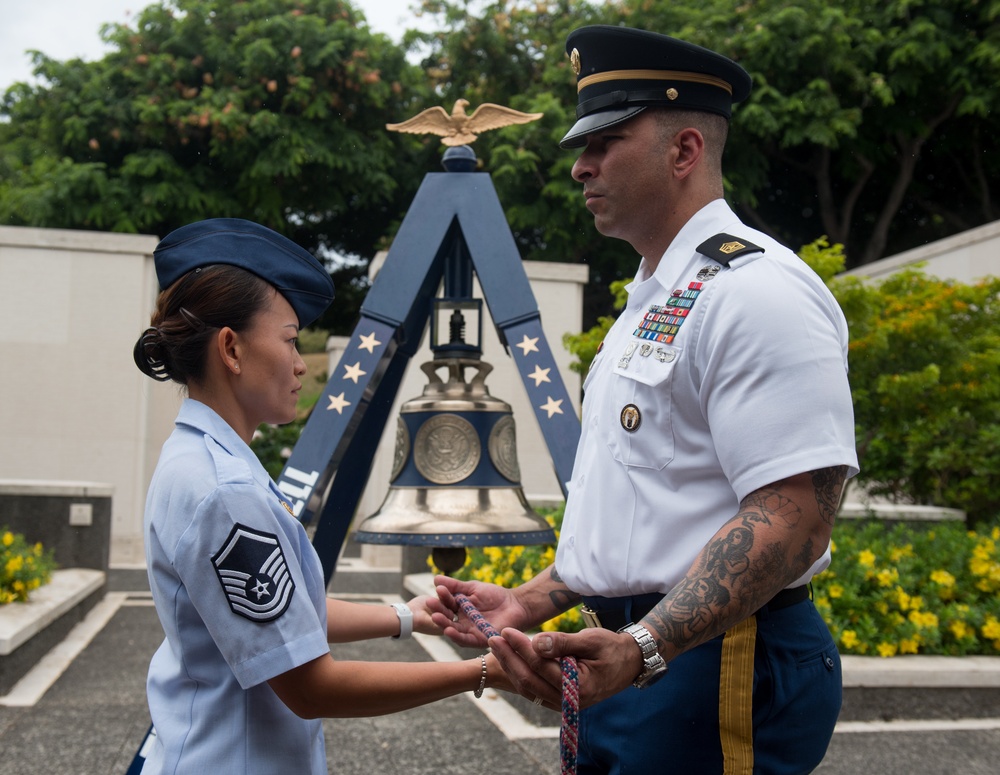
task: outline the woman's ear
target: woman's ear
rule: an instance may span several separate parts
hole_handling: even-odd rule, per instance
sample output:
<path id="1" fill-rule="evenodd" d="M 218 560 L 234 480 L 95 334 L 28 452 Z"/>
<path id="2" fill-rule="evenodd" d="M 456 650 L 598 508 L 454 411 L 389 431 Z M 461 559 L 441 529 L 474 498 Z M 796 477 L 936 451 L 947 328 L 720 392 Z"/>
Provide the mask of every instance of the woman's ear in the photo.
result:
<path id="1" fill-rule="evenodd" d="M 232 329 L 228 327 L 222 327 L 215 337 L 215 349 L 225 369 L 231 373 L 238 375 L 240 371 L 240 361 L 242 353 L 242 342 L 238 334 Z"/>

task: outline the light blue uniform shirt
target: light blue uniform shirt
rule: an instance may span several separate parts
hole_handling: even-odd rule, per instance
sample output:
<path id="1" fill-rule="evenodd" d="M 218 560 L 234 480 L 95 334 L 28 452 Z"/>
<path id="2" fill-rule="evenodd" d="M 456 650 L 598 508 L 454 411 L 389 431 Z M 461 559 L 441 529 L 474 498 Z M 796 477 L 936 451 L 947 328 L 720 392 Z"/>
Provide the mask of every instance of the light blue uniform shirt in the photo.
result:
<path id="1" fill-rule="evenodd" d="M 256 774 L 327 772 L 321 720 L 303 720 L 290 711 L 268 686 L 267 680 L 328 653 L 325 586 L 321 563 L 301 524 L 285 508 L 279 492 L 249 447 L 219 415 L 203 404 L 187 398 L 177 418 L 175 430 L 165 444 L 148 492 L 145 515 L 146 559 L 153 598 L 166 638 L 151 661 L 146 690 L 157 737 L 142 774 L 168 773 Z"/>

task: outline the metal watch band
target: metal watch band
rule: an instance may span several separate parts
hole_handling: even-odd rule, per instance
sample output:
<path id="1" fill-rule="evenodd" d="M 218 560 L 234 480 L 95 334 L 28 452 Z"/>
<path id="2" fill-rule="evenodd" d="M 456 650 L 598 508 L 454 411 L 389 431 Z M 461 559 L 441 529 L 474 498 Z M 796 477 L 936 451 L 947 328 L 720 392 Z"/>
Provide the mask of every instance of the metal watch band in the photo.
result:
<path id="1" fill-rule="evenodd" d="M 662 656 L 658 653 L 655 640 L 646 628 L 640 624 L 633 623 L 621 628 L 619 632 L 629 634 L 636 642 L 640 648 L 644 664 L 643 669 L 633 681 L 633 686 L 640 689 L 650 686 L 662 677 L 667 672 L 668 667 Z"/>

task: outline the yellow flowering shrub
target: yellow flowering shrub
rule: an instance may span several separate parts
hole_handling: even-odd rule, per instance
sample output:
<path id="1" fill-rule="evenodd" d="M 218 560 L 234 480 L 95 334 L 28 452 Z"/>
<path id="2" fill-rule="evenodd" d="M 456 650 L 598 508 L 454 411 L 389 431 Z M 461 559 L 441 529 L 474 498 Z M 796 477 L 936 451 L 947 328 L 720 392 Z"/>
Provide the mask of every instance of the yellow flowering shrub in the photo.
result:
<path id="1" fill-rule="evenodd" d="M 943 523 L 920 526 L 871 521 L 838 523 L 834 529 L 832 565 L 814 580 L 814 600 L 844 653 L 890 657 L 903 654 L 980 655 L 1000 655 L 1000 527 L 987 525 L 971 531 L 962 523 Z"/>
<path id="2" fill-rule="evenodd" d="M 46 552 L 40 543 L 29 545 L 22 534 L 16 534 L 5 527 L 0 529 L 0 605 L 27 601 L 29 593 L 49 581 L 55 564 L 51 551 Z"/>

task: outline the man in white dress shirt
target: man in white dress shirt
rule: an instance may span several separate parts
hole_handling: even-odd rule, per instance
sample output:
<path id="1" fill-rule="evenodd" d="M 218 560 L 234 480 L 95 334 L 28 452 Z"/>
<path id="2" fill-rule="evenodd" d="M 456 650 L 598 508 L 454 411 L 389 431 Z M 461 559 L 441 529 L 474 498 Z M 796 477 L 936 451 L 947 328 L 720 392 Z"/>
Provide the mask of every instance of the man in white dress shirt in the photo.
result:
<path id="1" fill-rule="evenodd" d="M 663 35 L 621 27 L 598 26 L 573 31 L 566 46 L 578 81 L 577 121 L 560 145 L 581 150 L 573 169 L 599 233 L 629 242 L 641 257 L 626 306 L 608 333 L 585 381 L 582 430 L 554 565 L 515 591 L 439 577 L 442 609 L 434 621 L 447 627 L 456 592 L 468 594 L 487 619 L 506 632 L 488 644 L 525 694 L 558 708 L 560 672 L 552 658 L 570 654 L 579 658 L 581 705 L 579 773 L 802 773 L 812 771 L 826 751 L 841 704 L 840 656 L 810 598 L 808 582 L 830 563 L 830 535 L 844 482 L 857 471 L 852 403 L 847 377 L 847 327 L 840 308 L 820 279 L 791 251 L 740 221 L 723 198 L 722 156 L 732 105 L 750 94 L 751 77 L 736 63 L 716 53 Z M 520 633 L 583 601 L 588 628 L 577 635 L 543 633 L 531 641 Z M 462 618 L 445 632 L 467 646 L 484 641 Z"/>

